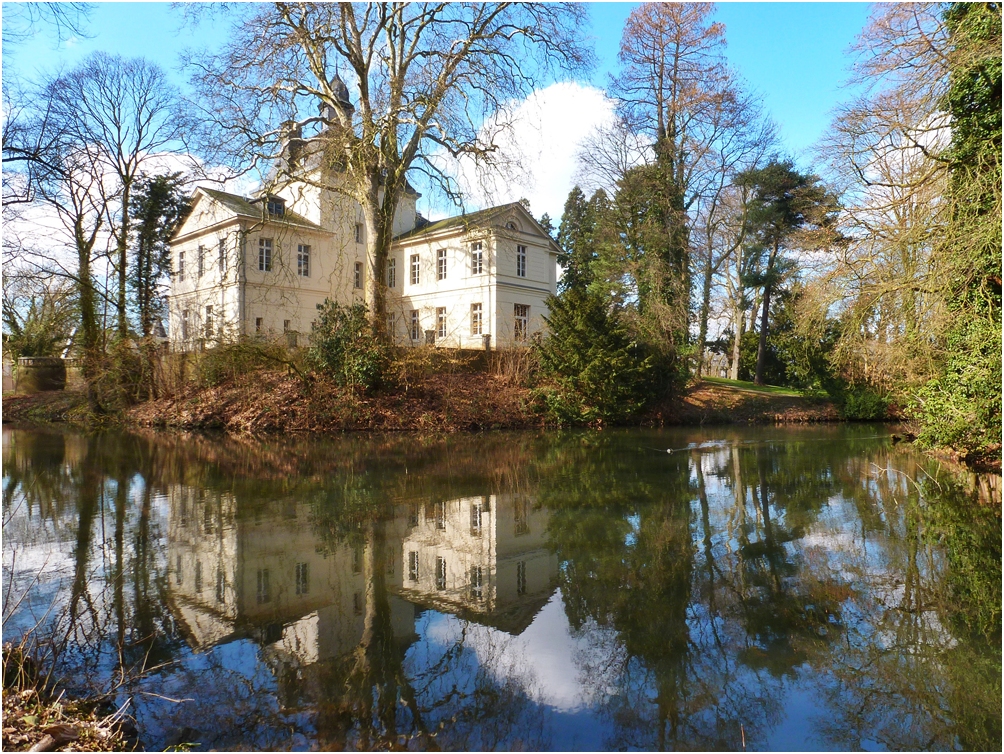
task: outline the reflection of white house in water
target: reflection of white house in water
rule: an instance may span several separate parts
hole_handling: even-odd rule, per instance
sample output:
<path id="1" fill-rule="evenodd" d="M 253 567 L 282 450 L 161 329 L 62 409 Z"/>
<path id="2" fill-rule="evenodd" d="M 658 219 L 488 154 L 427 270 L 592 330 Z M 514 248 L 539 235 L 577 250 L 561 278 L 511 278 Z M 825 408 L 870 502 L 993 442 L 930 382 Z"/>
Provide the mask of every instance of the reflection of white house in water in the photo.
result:
<path id="1" fill-rule="evenodd" d="M 278 661 L 302 665 L 345 654 L 355 648 L 362 637 L 367 583 L 364 544 L 323 545 L 312 526 L 308 507 L 290 500 L 281 511 L 237 516 L 237 501 L 230 495 L 177 486 L 171 490 L 168 547 L 173 612 L 196 649 L 251 635 L 263 643 Z M 557 562 L 544 546 L 546 511 L 533 511 L 530 498 L 524 496 L 496 495 L 402 505 L 401 514 L 386 526 L 385 582 L 388 589 L 394 635 L 406 642 L 413 640 L 416 605 L 452 613 L 519 634 L 551 595 Z"/>
<path id="2" fill-rule="evenodd" d="M 515 634 L 522 632 L 549 597 L 557 571 L 557 558 L 545 547 L 546 510 L 533 510 L 532 499 L 522 495 L 490 495 L 413 505 L 409 514 L 409 527 L 402 544 L 402 596 L 416 603 L 445 612 L 455 613 Z"/>
<path id="3" fill-rule="evenodd" d="M 187 631 L 191 645 L 202 648 L 250 634 L 307 664 L 323 657 L 336 656 L 352 649 L 362 636 L 365 581 L 362 566 L 363 548 L 344 545 L 324 549 L 309 524 L 307 508 L 290 501 L 280 515 L 237 517 L 235 501 L 228 495 L 206 493 L 185 487 L 172 489 L 168 544 L 174 612 Z M 391 602 L 394 625 L 405 636 L 412 633 L 414 608 L 397 600 Z M 390 583 L 400 576 L 389 572 L 386 577 Z"/>

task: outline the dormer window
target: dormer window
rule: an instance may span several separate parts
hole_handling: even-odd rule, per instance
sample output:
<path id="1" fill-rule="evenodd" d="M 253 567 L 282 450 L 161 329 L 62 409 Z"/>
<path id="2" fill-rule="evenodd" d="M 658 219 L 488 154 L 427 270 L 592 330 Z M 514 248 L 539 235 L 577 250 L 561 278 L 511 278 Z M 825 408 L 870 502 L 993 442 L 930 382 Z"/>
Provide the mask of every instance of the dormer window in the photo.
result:
<path id="1" fill-rule="evenodd" d="M 267 211 L 270 216 L 280 217 L 284 217 L 285 209 L 285 203 L 283 199 L 276 197 L 268 197 L 267 202 Z"/>

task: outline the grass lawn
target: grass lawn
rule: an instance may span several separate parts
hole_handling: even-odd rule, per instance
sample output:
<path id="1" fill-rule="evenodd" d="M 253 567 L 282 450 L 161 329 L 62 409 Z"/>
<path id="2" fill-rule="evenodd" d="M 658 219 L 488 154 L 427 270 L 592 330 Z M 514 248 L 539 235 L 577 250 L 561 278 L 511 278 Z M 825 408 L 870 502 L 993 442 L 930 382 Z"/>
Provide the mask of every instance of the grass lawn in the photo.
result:
<path id="1" fill-rule="evenodd" d="M 710 377 L 702 377 L 703 381 L 716 385 L 772 395 L 791 397 L 804 397 L 801 392 L 789 388 L 773 386 L 757 386 L 753 382 Z"/>

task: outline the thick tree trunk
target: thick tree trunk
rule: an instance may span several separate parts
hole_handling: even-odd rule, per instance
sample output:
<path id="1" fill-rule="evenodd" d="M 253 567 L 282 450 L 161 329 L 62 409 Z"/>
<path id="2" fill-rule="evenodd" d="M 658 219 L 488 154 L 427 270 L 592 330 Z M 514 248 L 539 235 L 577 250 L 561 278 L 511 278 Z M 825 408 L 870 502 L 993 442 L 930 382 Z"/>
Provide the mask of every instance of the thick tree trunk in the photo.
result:
<path id="1" fill-rule="evenodd" d="M 91 272 L 91 254 L 94 243 L 86 241 L 82 225 L 78 222 L 75 228 L 76 243 L 78 259 L 77 276 L 78 304 L 79 308 L 82 361 L 82 373 L 87 385 L 88 400 L 92 410 L 101 410 L 93 386 L 97 376 L 99 352 L 99 339 L 100 335 L 95 304 L 95 295 Z"/>
<path id="2" fill-rule="evenodd" d="M 127 303 L 127 271 L 128 237 L 130 226 L 129 206 L 130 198 L 130 183 L 126 180 L 123 184 L 122 207 L 122 220 L 117 243 L 118 263 L 117 324 L 118 336 L 121 340 L 128 336 Z"/>
<path id="3" fill-rule="evenodd" d="M 708 327 L 711 291 L 712 287 L 712 253 L 709 248 L 705 264 L 703 280 L 698 343 L 698 355 L 696 376 L 701 378 L 703 370 Z"/>
<path id="4" fill-rule="evenodd" d="M 739 372 L 741 349 L 741 342 L 745 327 L 745 313 L 737 307 L 734 317 L 734 321 L 735 329 L 733 339 L 730 367 L 730 378 L 737 381 L 739 377 Z"/>
<path id="5" fill-rule="evenodd" d="M 377 337 L 386 337 L 386 269 L 393 238 L 393 227 L 396 202 L 389 202 L 387 192 L 381 202 L 379 180 L 374 179 L 367 195 L 367 201 L 363 206 L 367 235 L 367 249 L 366 274 L 364 282 L 364 298 L 369 314 L 373 335 Z"/>
<path id="6" fill-rule="evenodd" d="M 754 382 L 757 385 L 764 385 L 763 374 L 765 364 L 767 341 L 769 309 L 771 296 L 771 290 L 772 286 L 768 283 L 764 288 L 757 358 Z"/>
<path id="7" fill-rule="evenodd" d="M 759 386 L 764 384 L 763 373 L 765 365 L 769 315 L 769 309 L 773 284 L 772 277 L 779 248 L 778 242 L 775 241 L 774 247 L 768 261 L 766 276 L 767 280 L 764 286 L 761 320 L 755 376 L 754 383 Z"/>

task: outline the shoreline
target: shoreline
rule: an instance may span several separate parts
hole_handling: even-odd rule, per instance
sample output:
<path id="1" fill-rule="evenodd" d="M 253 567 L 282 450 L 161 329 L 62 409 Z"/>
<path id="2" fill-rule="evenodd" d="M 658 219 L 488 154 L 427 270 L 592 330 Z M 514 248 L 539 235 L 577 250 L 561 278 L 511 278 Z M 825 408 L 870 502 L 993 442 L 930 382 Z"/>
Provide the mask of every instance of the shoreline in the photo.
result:
<path id="1" fill-rule="evenodd" d="M 366 394 L 319 381 L 307 382 L 277 371 L 257 371 L 216 386 L 194 389 L 182 396 L 168 396 L 140 403 L 115 415 L 95 416 L 89 411 L 83 390 L 54 391 L 27 396 L 3 394 L 3 421 L 5 425 L 70 427 L 86 431 L 110 428 L 160 430 L 258 437 L 285 435 L 334 435 L 348 433 L 454 433 L 506 430 L 562 429 L 562 425 L 547 420 L 532 390 L 496 376 L 460 371 L 430 375 L 419 384 L 407 384 Z M 834 403 L 824 398 L 765 393 L 701 380 L 692 382 L 679 394 L 656 404 L 627 423 L 583 425 L 597 429 L 608 427 L 717 426 L 774 426 L 844 422 Z M 947 449 L 928 449 L 926 454 L 977 473 L 1001 474 L 999 458 L 967 460 Z M 903 439 L 911 439 L 910 425 L 904 424 Z M 884 421 L 896 424 L 904 420 L 895 414 Z"/>
<path id="2" fill-rule="evenodd" d="M 422 384 L 364 394 L 318 382 L 306 383 L 283 374 L 258 372 L 251 378 L 191 391 L 184 396 L 167 396 L 134 405 L 117 415 L 95 416 L 89 411 L 84 391 L 55 391 L 25 396 L 9 394 L 3 396 L 3 424 L 57 424 L 87 429 L 106 427 L 143 428 L 220 432 L 230 435 L 255 435 L 389 431 L 398 432 L 460 432 L 496 429 L 547 429 L 562 426 L 546 419 L 533 391 L 485 376 L 473 381 L 468 374 L 440 374 Z M 834 404 L 826 399 L 761 393 L 699 381 L 690 384 L 681 394 L 659 402 L 627 422 L 584 426 L 638 426 L 772 425 L 843 422 Z"/>

